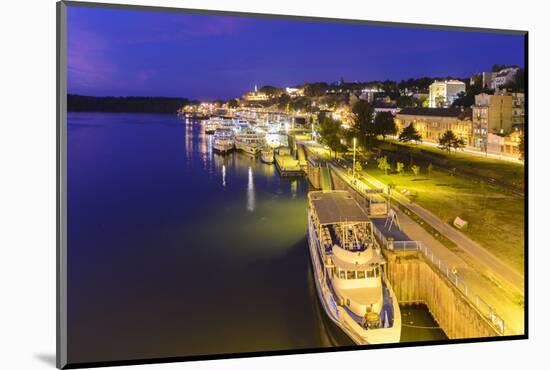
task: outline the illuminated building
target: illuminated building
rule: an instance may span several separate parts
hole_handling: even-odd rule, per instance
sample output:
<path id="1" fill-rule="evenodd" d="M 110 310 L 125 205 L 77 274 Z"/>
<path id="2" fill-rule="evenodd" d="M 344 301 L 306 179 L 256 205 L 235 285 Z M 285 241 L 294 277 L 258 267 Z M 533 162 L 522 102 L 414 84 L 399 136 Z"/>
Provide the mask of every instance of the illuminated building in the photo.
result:
<path id="1" fill-rule="evenodd" d="M 461 81 L 455 80 L 448 80 L 444 81 L 435 81 L 430 85 L 429 90 L 429 108 L 436 108 L 449 107 L 458 97 L 458 93 L 464 93 L 466 89 L 465 83 Z"/>
<path id="2" fill-rule="evenodd" d="M 257 86 L 256 84 L 255 87 L 254 91 L 249 92 L 244 95 L 243 94 L 243 99 L 247 101 L 266 101 L 269 99 L 268 95 L 262 92 L 258 91 Z"/>
<path id="3" fill-rule="evenodd" d="M 423 141 L 438 143 L 440 138 L 447 130 L 451 130 L 458 137 L 463 139 L 467 146 L 471 146 L 473 141 L 472 132 L 472 126 L 471 109 L 464 110 L 460 108 L 404 108 L 396 114 L 395 122 L 399 132 L 412 123 L 421 136 Z"/>
<path id="4" fill-rule="evenodd" d="M 475 103 L 472 107 L 472 114 L 474 141 L 473 145 L 483 151 L 488 151 L 488 135 L 493 134 L 506 135 L 512 130 L 512 96 L 496 95 L 491 95 L 483 93 L 475 96 Z"/>

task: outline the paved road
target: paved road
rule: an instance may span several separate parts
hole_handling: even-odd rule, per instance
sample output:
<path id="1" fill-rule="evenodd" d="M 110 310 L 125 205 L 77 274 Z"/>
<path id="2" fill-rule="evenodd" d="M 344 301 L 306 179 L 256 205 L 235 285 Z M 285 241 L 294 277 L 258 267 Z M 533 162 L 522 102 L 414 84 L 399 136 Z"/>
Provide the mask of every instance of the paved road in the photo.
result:
<path id="1" fill-rule="evenodd" d="M 525 164 L 521 159 L 515 157 L 491 153 L 486 153 L 479 150 L 472 149 L 468 148 L 464 148 L 460 151 L 463 153 L 470 154 L 474 156 L 494 159 L 511 162 L 521 164 Z M 433 147 L 437 148 L 439 144 L 424 141 L 424 142 L 415 145 L 420 147 L 425 146 Z M 391 138 L 397 139 L 397 137 L 393 137 Z"/>
<path id="2" fill-rule="evenodd" d="M 444 222 L 431 212 L 415 203 L 411 203 L 404 195 L 394 191 L 392 194 L 392 199 L 396 200 L 411 210 L 427 222 L 439 232 L 453 242 L 460 248 L 475 258 L 476 262 L 480 263 L 486 266 L 490 272 L 496 275 L 495 277 L 506 282 L 522 294 L 524 294 L 524 278 L 522 274 L 513 268 L 504 263 L 497 257 L 482 246 L 448 224 Z M 384 189 L 387 193 L 387 186 L 383 183 L 367 173 L 362 171 L 361 175 L 369 182 L 375 186 Z"/>

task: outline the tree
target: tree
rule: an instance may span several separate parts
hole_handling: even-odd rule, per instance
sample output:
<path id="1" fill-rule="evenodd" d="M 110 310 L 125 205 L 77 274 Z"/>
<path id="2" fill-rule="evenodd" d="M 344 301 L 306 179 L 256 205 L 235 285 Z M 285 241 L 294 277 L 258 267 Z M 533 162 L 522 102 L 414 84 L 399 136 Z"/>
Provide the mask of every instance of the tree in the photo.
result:
<path id="1" fill-rule="evenodd" d="M 228 107 L 231 108 L 238 108 L 239 106 L 238 101 L 235 99 L 230 99 L 228 102 Z"/>
<path id="2" fill-rule="evenodd" d="M 376 130 L 373 121 L 374 110 L 372 105 L 366 101 L 360 100 L 354 104 L 352 109 L 353 123 L 352 134 L 364 141 L 364 147 L 366 148 L 370 145 L 368 145 L 376 135 Z"/>
<path id="3" fill-rule="evenodd" d="M 447 130 L 439 139 L 439 145 L 438 147 L 443 150 L 447 150 L 450 154 L 451 149 L 455 149 L 455 153 L 459 148 L 462 148 L 466 145 L 463 139 L 456 136 L 453 131 L 449 130 Z"/>
<path id="4" fill-rule="evenodd" d="M 439 95 L 435 97 L 435 101 L 436 107 L 441 108 L 441 107 L 445 107 L 446 103 L 447 103 L 445 97 L 441 95 Z"/>
<path id="5" fill-rule="evenodd" d="M 379 169 L 384 171 L 384 172 L 387 176 L 387 171 L 391 169 L 391 166 L 388 161 L 386 156 L 384 156 L 377 159 Z"/>
<path id="6" fill-rule="evenodd" d="M 476 75 L 473 82 L 466 85 L 466 91 L 459 93 L 457 99 L 453 100 L 452 107 L 461 107 L 466 108 L 470 107 L 475 104 L 475 96 L 481 93 L 493 94 L 494 90 L 487 88 L 483 85 L 483 80 L 481 75 Z"/>
<path id="7" fill-rule="evenodd" d="M 431 163 L 430 162 L 427 168 L 428 174 L 428 176 L 431 176 L 433 169 L 433 164 Z"/>
<path id="8" fill-rule="evenodd" d="M 411 124 L 403 129 L 399 136 L 399 140 L 402 142 L 411 142 L 409 141 L 421 142 L 422 140 L 421 136 L 415 128 L 414 127 L 412 122 Z"/>
<path id="9" fill-rule="evenodd" d="M 466 145 L 465 141 L 462 138 L 458 137 L 452 142 L 452 146 L 455 150 L 456 153 L 458 150 L 459 149 L 463 149 Z"/>
<path id="10" fill-rule="evenodd" d="M 394 121 L 393 115 L 389 112 L 380 112 L 375 116 L 374 123 L 375 129 L 377 135 L 381 135 L 385 139 L 387 135 L 395 135 L 397 132 L 397 127 Z"/>
<path id="11" fill-rule="evenodd" d="M 319 133 L 321 136 L 320 142 L 328 146 L 334 153 L 344 152 L 346 148 L 341 142 L 342 130 L 341 126 L 341 122 L 333 119 L 331 117 L 325 116 L 319 124 Z"/>
<path id="12" fill-rule="evenodd" d="M 310 99 L 306 97 L 300 97 L 293 99 L 290 101 L 290 105 L 293 109 L 295 111 L 300 111 L 311 112 L 312 105 Z"/>
<path id="13" fill-rule="evenodd" d="M 417 165 L 413 165 L 411 168 L 412 172 L 414 173 L 415 177 L 419 175 L 420 171 L 420 167 Z"/>
<path id="14" fill-rule="evenodd" d="M 283 94 L 277 98 L 277 107 L 281 110 L 288 111 L 289 105 L 291 101 L 291 100 L 290 96 L 286 94 Z"/>
<path id="15" fill-rule="evenodd" d="M 314 97 L 319 96 L 323 96 L 328 88 L 328 84 L 324 82 L 316 82 L 318 83 L 313 83 L 305 84 L 303 87 L 305 96 Z"/>
<path id="16" fill-rule="evenodd" d="M 355 169 L 358 173 L 359 172 L 363 170 L 361 163 L 358 161 L 356 161 L 355 165 Z"/>
<path id="17" fill-rule="evenodd" d="M 415 106 L 417 103 L 416 99 L 409 95 L 399 95 L 401 96 L 397 97 L 397 107 L 402 108 L 408 107 Z"/>
<path id="18" fill-rule="evenodd" d="M 270 97 L 277 97 L 283 94 L 283 89 L 272 86 L 266 85 L 267 86 L 262 86 L 259 90 L 259 92 L 261 92 L 269 96 Z"/>
<path id="19" fill-rule="evenodd" d="M 397 162 L 396 165 L 396 170 L 398 174 L 402 174 L 402 173 L 404 169 L 404 163 L 400 162 Z"/>

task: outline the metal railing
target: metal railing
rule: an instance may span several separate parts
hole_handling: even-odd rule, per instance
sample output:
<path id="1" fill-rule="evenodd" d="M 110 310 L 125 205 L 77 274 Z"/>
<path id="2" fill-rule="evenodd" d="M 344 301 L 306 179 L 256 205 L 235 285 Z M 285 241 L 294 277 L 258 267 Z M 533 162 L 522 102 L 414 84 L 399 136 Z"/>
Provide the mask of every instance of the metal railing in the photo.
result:
<path id="1" fill-rule="evenodd" d="M 427 246 L 419 242 L 419 247 L 418 251 L 422 253 L 429 262 L 434 266 L 438 268 L 441 273 L 445 275 L 450 282 L 463 294 L 466 298 L 488 321 L 491 326 L 500 334 L 504 334 L 505 322 L 496 312 L 496 310 L 471 289 L 468 286 L 464 281 L 460 279 L 455 269 L 450 267 L 446 264 Z"/>
<path id="2" fill-rule="evenodd" d="M 374 234 L 383 247 L 389 250 L 396 251 L 416 250 L 422 254 L 428 262 L 440 271 L 464 296 L 467 300 L 482 316 L 486 318 L 491 327 L 498 333 L 504 335 L 505 322 L 496 312 L 496 310 L 471 289 L 458 275 L 456 269 L 447 265 L 426 245 L 418 241 L 398 241 L 388 240 L 384 234 L 373 224 Z"/>
<path id="3" fill-rule="evenodd" d="M 416 241 L 397 241 L 389 239 L 379 230 L 377 226 L 373 222 L 373 229 L 375 236 L 382 245 L 384 247 L 390 250 L 420 250 L 420 242 Z"/>

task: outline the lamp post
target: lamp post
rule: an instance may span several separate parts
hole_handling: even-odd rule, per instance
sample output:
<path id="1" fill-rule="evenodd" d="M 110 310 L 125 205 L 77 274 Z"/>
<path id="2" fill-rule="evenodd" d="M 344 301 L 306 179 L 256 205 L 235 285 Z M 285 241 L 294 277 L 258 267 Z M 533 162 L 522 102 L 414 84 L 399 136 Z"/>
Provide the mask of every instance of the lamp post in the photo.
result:
<path id="1" fill-rule="evenodd" d="M 355 179 L 355 167 L 356 149 L 356 138 L 353 138 L 353 179 Z"/>

